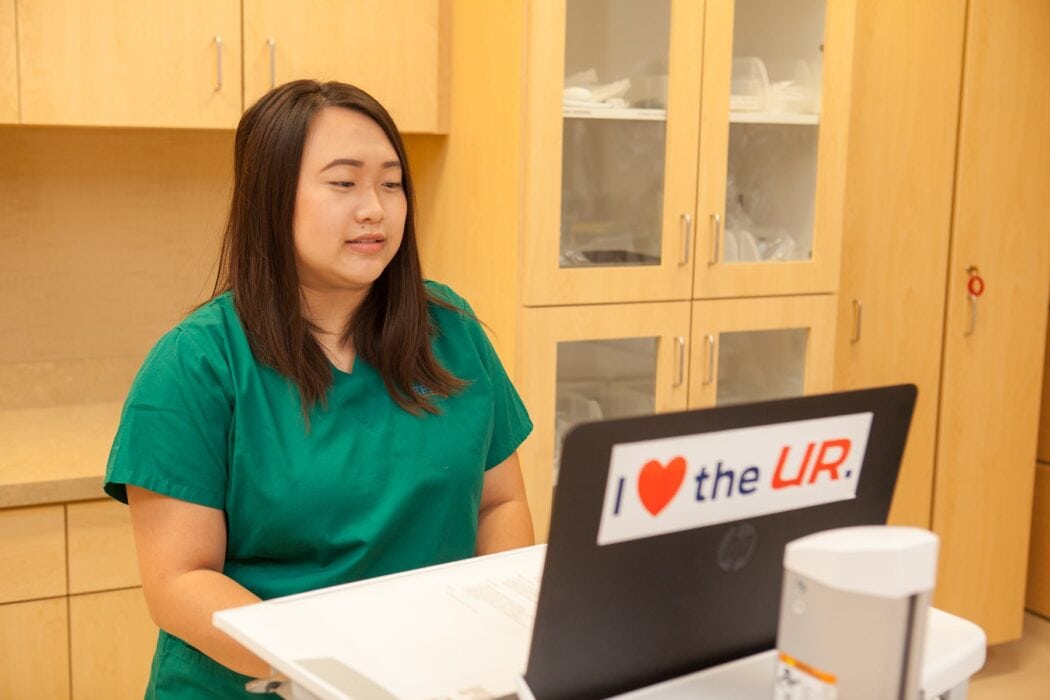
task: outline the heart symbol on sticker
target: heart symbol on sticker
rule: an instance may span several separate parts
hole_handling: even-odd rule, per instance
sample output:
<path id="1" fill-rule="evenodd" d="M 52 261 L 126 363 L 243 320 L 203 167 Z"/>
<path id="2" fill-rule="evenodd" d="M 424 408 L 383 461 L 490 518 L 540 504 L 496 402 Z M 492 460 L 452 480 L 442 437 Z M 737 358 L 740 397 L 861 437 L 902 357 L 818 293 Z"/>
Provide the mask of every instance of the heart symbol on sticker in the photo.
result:
<path id="1" fill-rule="evenodd" d="M 683 457 L 675 457 L 665 466 L 656 460 L 652 460 L 645 464 L 640 473 L 638 483 L 638 490 L 643 506 L 654 516 L 663 510 L 675 496 L 684 480 L 686 469 L 686 463 Z"/>

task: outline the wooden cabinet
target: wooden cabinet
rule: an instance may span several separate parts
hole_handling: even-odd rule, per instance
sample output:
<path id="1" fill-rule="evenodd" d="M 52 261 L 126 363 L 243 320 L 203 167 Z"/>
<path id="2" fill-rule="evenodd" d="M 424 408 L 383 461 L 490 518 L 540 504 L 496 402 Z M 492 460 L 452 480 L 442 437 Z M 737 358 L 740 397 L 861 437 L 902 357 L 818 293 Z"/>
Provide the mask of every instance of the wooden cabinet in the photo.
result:
<path id="1" fill-rule="evenodd" d="M 275 85 L 299 78 L 346 81 L 365 89 L 386 106 L 402 131 L 440 134 L 447 130 L 446 79 L 447 32 L 441 30 L 447 15 L 446 0 L 319 0 L 307 3 L 289 3 L 278 0 L 244 0 L 245 83 L 244 102 L 247 107 Z"/>
<path id="2" fill-rule="evenodd" d="M 891 523 L 929 528 L 931 521 L 946 277 L 951 230 L 956 141 L 966 3 L 950 0 L 917 3 L 906 0 L 864 1 L 859 4 L 855 55 L 842 259 L 835 358 L 834 388 L 844 390 L 904 382 L 915 383 L 919 392 L 890 516 Z"/>
<path id="3" fill-rule="evenodd" d="M 981 624 L 992 644 L 1020 637 L 1028 553 L 1039 385 L 1034 382 L 1043 361 L 1050 268 L 1050 239 L 1045 232 L 1050 210 L 1041 191 L 1050 177 L 1050 140 L 1042 121 L 1050 106 L 1043 84 L 1049 79 L 1050 7 L 1035 1 L 1002 6 L 989 1 L 914 3 L 862 1 L 852 121 L 857 137 L 851 140 L 836 377 L 839 389 L 910 380 L 920 386 L 920 397 L 892 515 L 893 521 L 931 527 L 941 537 L 940 566 L 933 604 Z M 984 278 L 984 295 L 970 298 L 970 268 Z"/>
<path id="4" fill-rule="evenodd" d="M 65 558 L 66 554 L 65 517 L 62 506 L 44 506 L 40 507 L 0 510 L 0 572 L 18 572 L 18 576 L 0 575 L 0 603 L 66 595 L 66 581 Z"/>
<path id="5" fill-rule="evenodd" d="M 689 400 L 690 408 L 767 400 L 830 391 L 832 382 L 832 363 L 835 299 L 831 294 L 806 296 L 699 301 L 693 302 Z"/>
<path id="6" fill-rule="evenodd" d="M 0 124 L 7 123 L 17 123 L 19 119 L 18 100 L 18 78 L 15 0 L 0 0 Z"/>
<path id="7" fill-rule="evenodd" d="M 94 3 L 81 0 L 17 0 L 19 75 L 22 124 L 229 128 L 235 126 L 241 112 L 241 53 L 240 4 L 231 0 L 212 0 Z"/>
<path id="8" fill-rule="evenodd" d="M 70 694 L 67 600 L 63 597 L 0 605 L 0 698 L 32 698 L 36 700 L 68 700 Z M 97 697 L 108 697 L 105 693 Z"/>
<path id="9" fill-rule="evenodd" d="M 84 698 L 141 698 L 148 677 L 157 631 L 149 616 L 139 582 L 129 516 L 126 506 L 108 500 L 0 510 L 0 571 L 16 573 L 0 577 L 0 698 Z"/>
<path id="10" fill-rule="evenodd" d="M 130 589 L 72 596 L 69 600 L 71 685 L 73 700 L 90 700 L 103 697 L 115 700 L 136 700 L 142 697 L 147 684 L 158 631 L 148 614 L 141 588 Z"/>
<path id="11" fill-rule="evenodd" d="M 538 537 L 545 540 L 561 442 L 569 427 L 579 421 L 621 417 L 687 408 L 687 345 L 690 323 L 689 302 L 613 305 L 530 308 L 522 310 L 522 336 L 531 339 L 522 349 L 518 387 L 527 406 L 543 407 L 547 410 L 531 410 L 536 429 L 522 450 L 523 469 Z"/>
<path id="12" fill-rule="evenodd" d="M 1050 465 L 1040 462 L 1036 467 L 1032 524 L 1026 596 L 1026 607 L 1044 616 L 1050 616 Z"/>
<path id="13" fill-rule="evenodd" d="M 447 282 L 471 301 L 526 402 L 537 429 L 521 451 L 537 531 L 542 539 L 547 527 L 559 438 L 574 422 L 758 398 L 748 368 L 771 357 L 789 362 L 776 396 L 830 388 L 839 225 L 854 2 L 806 1 L 785 14 L 757 0 L 634 0 L 560 0 L 552 2 L 453 3 L 450 135 L 443 145 L 410 142 L 414 164 L 431 184 L 420 192 L 422 254 L 428 276 Z M 752 57 L 768 72 L 764 85 L 732 78 Z M 713 339 L 716 378 L 708 386 L 697 372 L 708 369 L 706 335 Z M 480 104 L 492 105 L 493 117 L 477 112 Z"/>

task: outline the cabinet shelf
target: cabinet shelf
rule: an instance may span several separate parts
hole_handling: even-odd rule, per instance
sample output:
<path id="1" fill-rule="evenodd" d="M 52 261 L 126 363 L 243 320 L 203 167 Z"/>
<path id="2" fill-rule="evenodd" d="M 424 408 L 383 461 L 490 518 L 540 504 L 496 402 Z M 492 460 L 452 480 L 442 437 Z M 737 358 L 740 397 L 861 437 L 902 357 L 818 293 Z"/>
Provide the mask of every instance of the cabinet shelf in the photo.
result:
<path id="1" fill-rule="evenodd" d="M 667 109 L 628 108 L 578 107 L 563 107 L 563 116 L 567 119 L 596 119 L 619 120 L 648 121 L 666 121 L 667 115 Z"/>
<path id="2" fill-rule="evenodd" d="M 739 124 L 769 124 L 792 125 L 819 125 L 820 119 L 820 114 L 761 112 L 754 112 L 732 111 L 729 119 L 730 123 Z"/>

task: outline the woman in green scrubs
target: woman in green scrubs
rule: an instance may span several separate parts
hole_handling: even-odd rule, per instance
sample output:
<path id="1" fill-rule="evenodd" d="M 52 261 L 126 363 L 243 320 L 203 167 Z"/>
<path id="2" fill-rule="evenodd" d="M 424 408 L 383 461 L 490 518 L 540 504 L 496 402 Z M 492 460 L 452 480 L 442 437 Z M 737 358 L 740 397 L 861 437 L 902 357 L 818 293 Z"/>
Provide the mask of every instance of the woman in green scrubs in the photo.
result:
<path id="1" fill-rule="evenodd" d="M 530 544 L 534 538 L 516 451 L 531 429 L 529 417 L 470 307 L 448 287 L 422 280 L 414 228 L 412 184 L 401 136 L 384 108 L 364 92 L 346 84 L 297 81 L 272 90 L 244 114 L 236 135 L 233 197 L 214 296 L 156 343 L 132 385 L 110 456 L 105 485 L 107 494 L 130 505 L 146 601 L 161 630 L 146 694 L 148 698 L 231 698 L 245 695 L 245 682 L 269 674 L 268 665 L 212 626 L 212 614 L 219 609 Z"/>

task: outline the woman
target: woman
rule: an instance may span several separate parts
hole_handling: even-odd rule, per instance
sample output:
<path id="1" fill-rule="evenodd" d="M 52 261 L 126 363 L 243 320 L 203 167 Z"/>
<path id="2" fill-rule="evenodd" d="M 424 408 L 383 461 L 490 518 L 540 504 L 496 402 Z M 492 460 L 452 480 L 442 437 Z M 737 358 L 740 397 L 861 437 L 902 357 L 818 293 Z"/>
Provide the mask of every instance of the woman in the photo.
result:
<path id="1" fill-rule="evenodd" d="M 236 133 L 233 195 L 214 296 L 159 341 L 145 360 L 128 397 L 109 460 L 105 488 L 109 495 L 129 504 L 146 601 L 160 632 L 147 698 L 237 698 L 250 678 L 267 676 L 269 666 L 211 625 L 214 611 L 274 597 L 530 544 L 534 538 L 515 450 L 532 428 L 524 408 L 468 305 L 446 287 L 422 280 L 415 237 L 412 182 L 401 137 L 387 112 L 371 96 L 347 84 L 294 81 L 270 92 L 244 114 Z"/>

